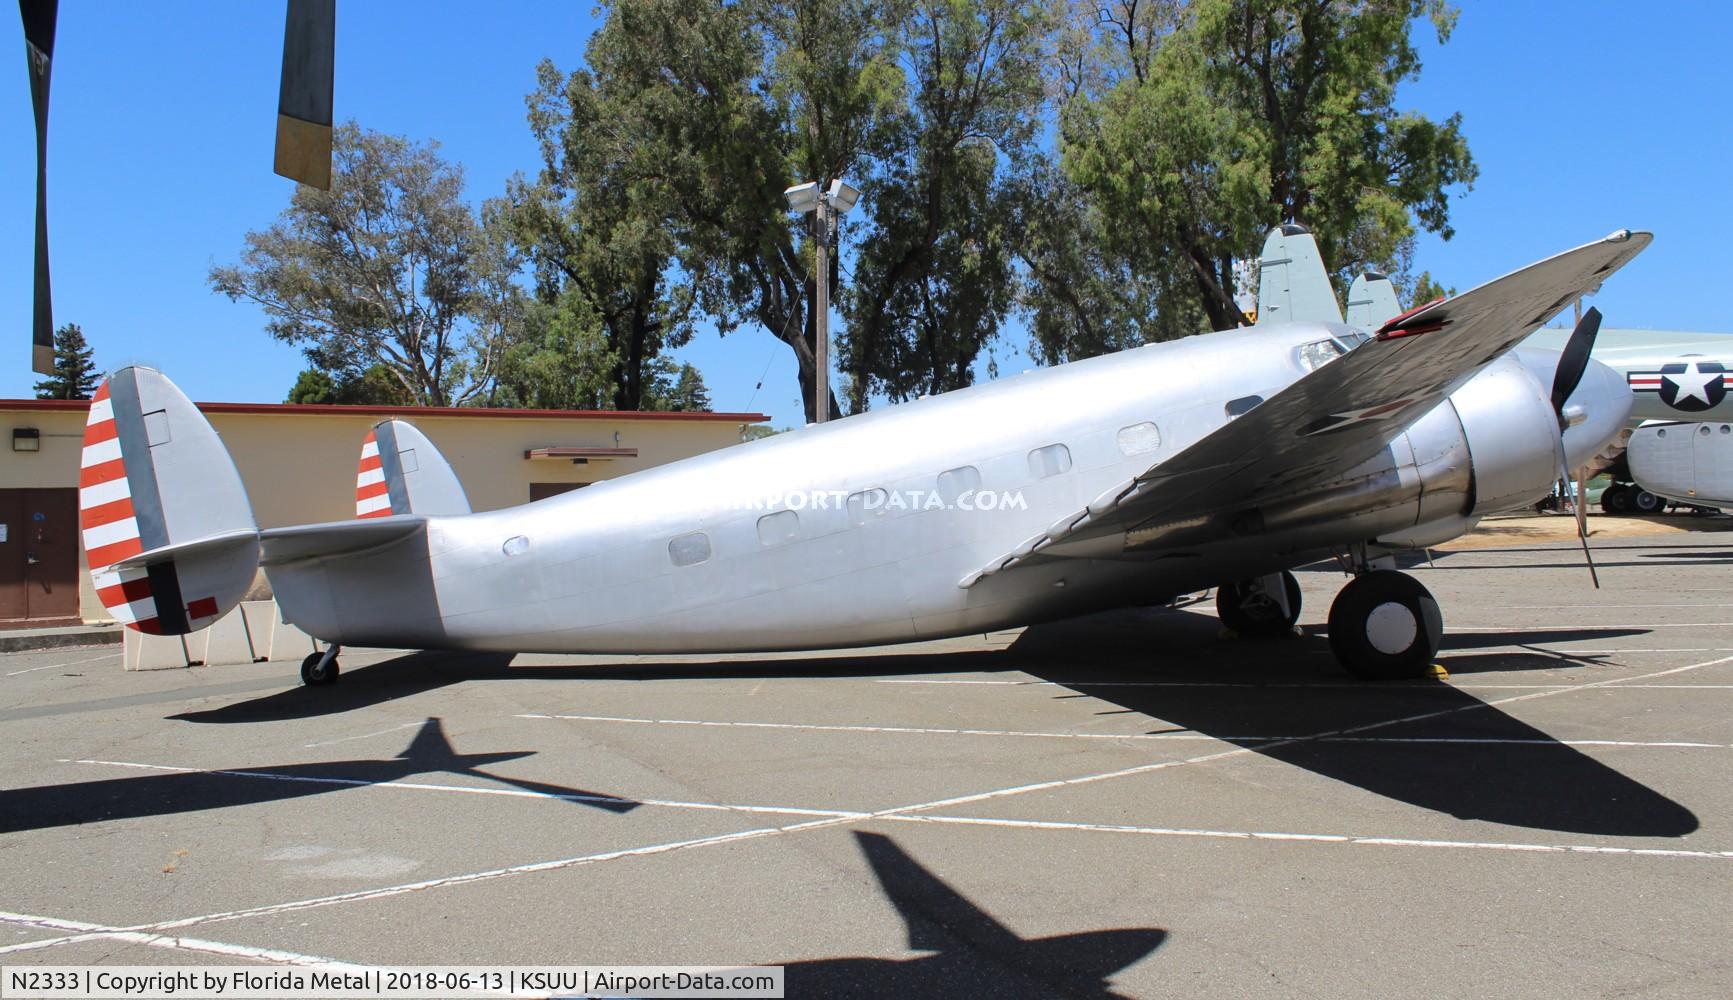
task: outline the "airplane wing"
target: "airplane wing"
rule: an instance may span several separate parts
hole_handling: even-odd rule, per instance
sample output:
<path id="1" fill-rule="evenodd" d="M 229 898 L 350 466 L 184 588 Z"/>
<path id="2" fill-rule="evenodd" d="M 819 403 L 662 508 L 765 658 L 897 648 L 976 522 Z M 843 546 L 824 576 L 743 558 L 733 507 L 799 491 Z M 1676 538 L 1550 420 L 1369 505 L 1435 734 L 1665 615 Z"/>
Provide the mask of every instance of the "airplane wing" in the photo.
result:
<path id="1" fill-rule="evenodd" d="M 1458 296 L 1420 306 L 1384 323 L 1373 339 L 1297 380 L 1276 395 L 1170 458 L 1123 483 L 958 582 L 969 589 L 983 578 L 1036 559 L 1063 558 L 1060 543 L 1098 539 L 1157 523 L 1181 522 L 1230 506 L 1244 506 L 1318 486 L 1374 456 L 1397 430 L 1413 422 L 1581 295 L 1588 294 L 1652 242 L 1651 233 L 1623 231 L 1525 267 Z"/>

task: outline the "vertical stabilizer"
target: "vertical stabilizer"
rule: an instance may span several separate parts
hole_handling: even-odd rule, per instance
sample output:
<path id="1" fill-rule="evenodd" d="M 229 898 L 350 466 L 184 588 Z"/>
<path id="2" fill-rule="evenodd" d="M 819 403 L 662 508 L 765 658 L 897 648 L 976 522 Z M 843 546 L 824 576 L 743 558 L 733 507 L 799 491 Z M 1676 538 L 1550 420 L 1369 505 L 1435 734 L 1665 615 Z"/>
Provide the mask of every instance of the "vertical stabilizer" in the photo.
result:
<path id="1" fill-rule="evenodd" d="M 1346 313 L 1346 322 L 1364 330 L 1373 331 L 1403 312 L 1394 286 L 1388 277 L 1378 272 L 1368 271 L 1356 277 L 1349 290 Z"/>
<path id="2" fill-rule="evenodd" d="M 470 507 L 461 484 L 446 459 L 425 435 L 406 421 L 391 419 L 377 424 L 364 438 L 357 478 L 357 517 L 370 518 L 396 514 L 439 515 L 457 515 L 470 513 Z"/>
<path id="3" fill-rule="evenodd" d="M 80 522 L 87 559 L 99 599 L 117 620 L 144 633 L 183 634 L 207 626 L 238 603 L 252 583 L 258 564 L 258 536 L 242 481 L 218 435 L 192 403 L 167 378 L 149 368 L 129 367 L 117 372 L 93 397 L 84 438 L 80 484 Z"/>
<path id="4" fill-rule="evenodd" d="M 1271 231 L 1266 240 L 1260 260 L 1257 326 L 1291 322 L 1342 322 L 1343 317 L 1315 240 L 1305 227 L 1287 223 Z"/>

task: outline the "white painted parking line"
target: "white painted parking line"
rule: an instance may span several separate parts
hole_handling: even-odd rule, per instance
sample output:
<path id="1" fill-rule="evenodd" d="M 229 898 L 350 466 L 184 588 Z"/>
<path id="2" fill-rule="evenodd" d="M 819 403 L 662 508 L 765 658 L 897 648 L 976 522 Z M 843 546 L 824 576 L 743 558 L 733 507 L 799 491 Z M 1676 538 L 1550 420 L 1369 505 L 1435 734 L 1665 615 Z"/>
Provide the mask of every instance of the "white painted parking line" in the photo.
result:
<path id="1" fill-rule="evenodd" d="M 304 744 L 303 748 L 314 748 L 367 739 L 399 732 L 405 729 L 421 727 L 425 724 L 424 720 L 410 721 L 381 731 L 329 740 Z"/>
<path id="2" fill-rule="evenodd" d="M 823 819 L 777 827 L 764 827 L 718 835 L 617 850 L 561 859 L 493 869 L 391 886 L 209 914 L 129 928 L 150 931 L 170 930 L 213 922 L 272 915 L 343 903 L 384 898 L 432 889 L 490 881 L 510 876 L 567 869 L 620 859 L 662 854 L 691 848 L 732 843 L 832 825 L 846 820 Z"/>
<path id="3" fill-rule="evenodd" d="M 517 875 L 562 870 L 614 860 L 666 854 L 684 850 L 930 812 L 934 810 L 1041 791 L 1089 784 L 1264 751 L 1285 744 L 1280 742 L 1250 747 L 1237 747 L 1181 760 L 1157 762 L 1077 777 L 1031 783 L 868 812 L 844 814 L 784 825 L 663 843 L 443 877 L 391 886 L 189 917 L 116 930 L 158 933 L 207 923 L 268 915 L 506 878 Z M 1321 733 L 1287 742 L 1292 743 L 1351 735 L 1482 708 L 1681 673 L 1733 660 L 1727 657 L 1621 679 L 1617 678 L 1448 708 Z M 1430 842 L 1395 838 L 1362 838 L 1354 843 L 1421 846 Z M 1584 853 L 1644 853 L 1636 848 Z M 1537 849 L 1553 853 L 1551 846 L 1539 845 Z M 1265 835 L 1270 839 L 1281 839 L 1283 835 Z M 1558 854 L 1568 850 L 1559 845 Z"/>
<path id="4" fill-rule="evenodd" d="M 58 762 L 117 767 L 174 773 L 194 774 L 377 789 L 511 797 L 612 805 L 639 805 L 705 811 L 850 818 L 867 814 L 852 811 L 680 801 L 676 800 L 636 799 L 592 794 L 542 792 L 527 789 L 452 785 L 436 783 L 397 781 L 382 782 L 370 779 L 283 774 L 279 772 L 208 769 L 95 759 L 58 760 Z"/>
<path id="5" fill-rule="evenodd" d="M 357 969 L 364 968 L 328 958 L 276 949 L 268 949 L 188 937 L 152 933 L 91 923 L 0 911 L 0 923 L 31 926 L 49 929 L 77 931 L 72 934 L 0 947 L 0 954 L 9 954 L 92 940 L 109 940 L 221 957 L 248 959 L 282 965 L 331 967 L 337 969 Z"/>
<path id="6" fill-rule="evenodd" d="M 1211 735 L 1194 732 L 1141 733 L 1096 733 L 908 727 L 834 724 L 805 724 L 750 721 L 727 721 L 599 716 L 564 714 L 519 714 L 515 718 L 629 724 L 907 735 L 973 736 L 1015 738 L 1206 742 L 1238 743 L 1251 742 L 1285 742 L 1314 739 L 1303 735 Z M 1561 740 L 1546 738 L 1442 737 L 1383 737 L 1343 736 L 1315 738 L 1317 742 L 1335 743 L 1402 744 L 1406 743 L 1605 747 L 1733 749 L 1733 744 L 1674 741 Z"/>
<path id="7" fill-rule="evenodd" d="M 1641 630 L 1660 628 L 1725 628 L 1733 624 L 1728 622 L 1656 623 L 1650 622 L 1635 624 L 1612 624 L 1600 623 L 1588 624 L 1579 622 L 1562 624 L 1513 626 L 1499 623 L 1444 626 L 1444 632 L 1504 632 L 1515 633 L 1565 631 L 1594 632 L 1603 631 Z"/>
<path id="8" fill-rule="evenodd" d="M 66 662 L 34 667 L 7 673 L 2 676 L 11 677 L 38 671 L 87 664 L 119 656 L 122 654 L 118 651 L 93 657 Z"/>
<path id="9" fill-rule="evenodd" d="M 1509 851 L 1527 853 L 1581 854 L 1676 858 L 1725 861 L 1733 859 L 1733 851 L 1709 851 L 1663 848 L 1640 848 L 1594 845 L 1513 843 L 1377 837 L 1336 834 L 1290 833 L 1173 828 L 1049 821 L 922 815 L 893 815 L 879 818 L 897 822 L 1000 827 L 1055 831 L 1100 832 L 1162 837 L 1318 843 L 1371 846 Z"/>

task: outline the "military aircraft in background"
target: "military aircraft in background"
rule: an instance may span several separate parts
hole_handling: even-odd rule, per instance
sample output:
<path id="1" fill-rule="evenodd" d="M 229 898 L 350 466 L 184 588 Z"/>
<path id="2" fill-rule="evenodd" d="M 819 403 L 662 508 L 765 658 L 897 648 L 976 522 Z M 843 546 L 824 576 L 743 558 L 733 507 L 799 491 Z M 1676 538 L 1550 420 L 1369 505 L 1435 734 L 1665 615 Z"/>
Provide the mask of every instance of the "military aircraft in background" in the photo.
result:
<path id="1" fill-rule="evenodd" d="M 1329 610 L 1329 642 L 1342 665 L 1361 678 L 1413 677 L 1429 670 L 1443 632 L 1438 604 L 1418 581 L 1394 570 L 1394 554 L 1468 532 L 1484 514 L 1529 506 L 1621 429 L 1632 398 L 1620 374 L 1589 359 L 1600 316 L 1590 309 L 1561 354 L 1512 350 L 1524 337 L 1634 258 L 1652 237 L 1624 230 L 1363 330 L 1337 320 L 1286 319 L 1272 297 L 1257 326 L 1130 349 L 795 430 L 513 508 L 475 513 L 434 444 L 402 420 L 379 424 L 362 451 L 356 520 L 259 530 L 230 456 L 195 406 L 158 371 L 126 367 L 102 385 L 91 407 L 83 457 L 80 519 L 98 594 L 117 619 L 140 631 L 175 635 L 208 625 L 239 602 L 262 565 L 285 618 L 330 645 L 301 665 L 307 684 L 336 680 L 340 645 L 502 651 L 673 653 L 812 649 L 904 642 L 994 630 L 1217 588 L 1221 618 L 1244 635 L 1288 634 L 1301 612 L 1294 567 L 1335 555 L 1352 576 Z"/>

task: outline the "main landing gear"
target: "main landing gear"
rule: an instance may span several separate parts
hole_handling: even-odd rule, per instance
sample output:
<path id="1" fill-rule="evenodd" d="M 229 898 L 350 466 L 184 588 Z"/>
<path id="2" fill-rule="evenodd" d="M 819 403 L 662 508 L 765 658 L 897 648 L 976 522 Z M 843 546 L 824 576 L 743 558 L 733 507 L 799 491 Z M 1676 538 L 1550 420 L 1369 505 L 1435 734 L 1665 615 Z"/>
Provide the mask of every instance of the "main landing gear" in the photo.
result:
<path id="1" fill-rule="evenodd" d="M 306 657 L 302 662 L 300 670 L 303 683 L 308 686 L 323 686 L 333 684 L 338 680 L 340 669 L 337 657 L 341 647 L 332 643 L 324 652 L 315 652 Z"/>
<path id="2" fill-rule="evenodd" d="M 1440 646 L 1442 635 L 1442 616 L 1436 601 L 1422 583 L 1391 569 L 1363 570 L 1338 593 L 1328 616 L 1328 640 L 1337 659 L 1350 674 L 1366 680 L 1392 680 L 1428 676 Z"/>

